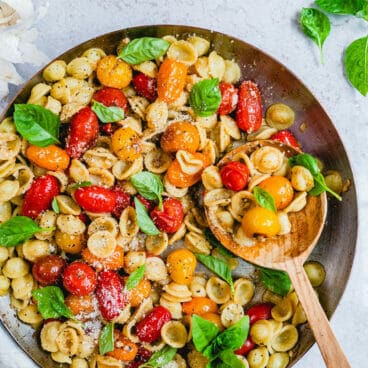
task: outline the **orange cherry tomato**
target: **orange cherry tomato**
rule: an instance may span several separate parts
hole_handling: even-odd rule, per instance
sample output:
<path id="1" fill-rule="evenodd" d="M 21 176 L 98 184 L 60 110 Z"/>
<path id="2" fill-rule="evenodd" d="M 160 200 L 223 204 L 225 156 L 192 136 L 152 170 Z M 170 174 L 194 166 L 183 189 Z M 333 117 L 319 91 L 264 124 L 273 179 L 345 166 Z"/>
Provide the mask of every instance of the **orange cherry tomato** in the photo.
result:
<path id="1" fill-rule="evenodd" d="M 36 165 L 42 168 L 53 171 L 61 171 L 67 169 L 69 165 L 70 158 L 66 151 L 59 147 L 55 145 L 50 145 L 46 147 L 41 147 L 30 145 L 26 151 L 26 155 L 29 160 Z"/>
<path id="2" fill-rule="evenodd" d="M 167 177 L 171 184 L 177 187 L 182 188 L 186 188 L 191 186 L 198 182 L 201 178 L 202 171 L 205 167 L 209 166 L 210 163 L 206 155 L 202 153 L 196 152 L 193 154 L 196 159 L 202 160 L 203 164 L 203 168 L 195 174 L 188 174 L 183 172 L 179 163 L 176 159 L 171 163 L 167 171 Z"/>
<path id="3" fill-rule="evenodd" d="M 185 314 L 190 314 L 188 315 L 196 314 L 201 316 L 206 313 L 217 313 L 218 311 L 218 307 L 216 303 L 210 299 L 206 297 L 194 297 L 191 301 L 182 303 L 182 309 Z"/>
<path id="4" fill-rule="evenodd" d="M 186 65 L 178 61 L 170 59 L 165 59 L 160 66 L 157 78 L 157 87 L 158 95 L 159 99 L 170 104 L 179 98 L 184 88 L 186 79 L 187 71 Z"/>
<path id="5" fill-rule="evenodd" d="M 132 70 L 129 64 L 113 55 L 108 55 L 100 60 L 97 65 L 97 69 L 96 71 L 98 80 L 105 86 L 120 89 L 128 86 L 132 79 Z"/>
<path id="6" fill-rule="evenodd" d="M 125 292 L 127 296 L 127 302 L 131 304 L 132 307 L 137 307 L 141 304 L 143 300 L 149 296 L 151 291 L 151 284 L 149 280 L 143 279 L 142 279 L 135 288 L 134 288 L 130 290 L 124 290 L 124 294 Z M 123 278 L 124 282 L 125 284 L 128 278 L 128 277 Z"/>
<path id="7" fill-rule="evenodd" d="M 82 250 L 82 257 L 86 262 L 97 270 L 107 269 L 112 270 L 116 270 L 124 266 L 124 250 L 121 246 L 116 246 L 114 252 L 109 256 L 105 258 L 100 258 L 93 255 L 87 247 Z"/>
<path id="8" fill-rule="evenodd" d="M 289 205 L 293 199 L 294 195 L 294 191 L 292 186 L 289 180 L 282 176 L 271 176 L 260 183 L 258 186 L 266 191 L 271 194 L 275 201 L 275 204 L 278 210 L 283 209 Z"/>
<path id="9" fill-rule="evenodd" d="M 277 216 L 274 212 L 268 209 L 260 207 L 253 207 L 245 213 L 241 224 L 246 236 L 251 237 L 255 235 L 263 235 L 267 237 L 271 237 L 277 235 L 280 231 L 281 227 Z"/>
<path id="10" fill-rule="evenodd" d="M 184 150 L 193 153 L 198 149 L 200 143 L 200 139 L 198 129 L 193 125 L 188 122 L 183 121 L 181 122 L 175 122 L 169 125 L 163 134 L 160 141 L 161 147 L 164 152 L 175 152 L 179 150 Z"/>
<path id="11" fill-rule="evenodd" d="M 130 127 L 122 127 L 114 132 L 112 139 L 112 150 L 121 160 L 126 161 L 133 161 L 137 159 L 141 156 L 142 152 L 142 143 L 138 133 Z"/>
<path id="12" fill-rule="evenodd" d="M 201 317 L 217 325 L 217 327 L 221 330 L 225 329 L 224 328 L 224 326 L 222 324 L 220 315 L 216 313 L 208 312 L 203 314 L 202 313 Z"/>
<path id="13" fill-rule="evenodd" d="M 92 294 L 81 296 L 70 294 L 65 299 L 65 303 L 67 307 L 69 307 L 73 314 L 76 315 L 84 314 L 86 315 L 91 313 L 95 310 L 93 300 Z"/>
<path id="14" fill-rule="evenodd" d="M 116 359 L 124 362 L 128 362 L 134 360 L 138 352 L 138 348 L 137 345 L 123 335 L 119 330 L 115 329 L 114 332 L 114 350 L 110 352 L 106 353 L 106 355 L 110 356 Z"/>
<path id="15" fill-rule="evenodd" d="M 186 249 L 177 249 L 170 253 L 167 259 L 167 264 L 168 270 L 173 281 L 179 284 L 183 284 L 188 285 L 192 280 L 194 275 L 197 262 L 196 258 L 192 252 Z"/>

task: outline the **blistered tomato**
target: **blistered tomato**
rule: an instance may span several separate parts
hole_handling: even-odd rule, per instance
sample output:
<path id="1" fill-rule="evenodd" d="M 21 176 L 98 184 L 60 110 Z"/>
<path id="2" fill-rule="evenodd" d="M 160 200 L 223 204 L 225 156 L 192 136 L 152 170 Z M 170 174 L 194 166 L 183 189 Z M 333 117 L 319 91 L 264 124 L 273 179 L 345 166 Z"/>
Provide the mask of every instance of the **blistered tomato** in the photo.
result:
<path id="1" fill-rule="evenodd" d="M 107 355 L 124 362 L 129 362 L 135 359 L 138 352 L 138 348 L 136 344 L 123 335 L 121 331 L 114 329 L 114 349 L 106 354 Z"/>
<path id="2" fill-rule="evenodd" d="M 283 209 L 288 206 L 293 199 L 294 195 L 294 191 L 292 186 L 289 180 L 282 176 L 271 176 L 263 181 L 257 185 L 261 188 L 265 190 L 270 194 L 271 194 L 275 201 L 276 209 Z"/>
<path id="3" fill-rule="evenodd" d="M 277 235 L 281 229 L 279 221 L 277 215 L 273 211 L 266 208 L 258 207 L 253 207 L 245 213 L 241 224 L 244 232 L 246 236 L 251 237 L 258 235 L 263 235 L 267 237 L 271 237 Z"/>
<path id="4" fill-rule="evenodd" d="M 202 315 L 206 313 L 217 313 L 218 309 L 218 307 L 216 303 L 212 300 L 206 297 L 194 297 L 191 301 L 182 303 L 182 305 L 183 313 L 191 315 L 193 314 Z"/>
<path id="5" fill-rule="evenodd" d="M 249 176 L 249 170 L 247 166 L 240 162 L 234 161 L 226 164 L 221 168 L 220 173 L 223 184 L 227 188 L 234 191 L 239 191 L 244 189 L 248 182 Z"/>
<path id="6" fill-rule="evenodd" d="M 259 320 L 263 320 L 263 319 L 267 320 L 271 318 L 272 317 L 271 312 L 273 305 L 270 303 L 261 303 L 255 305 L 251 307 L 246 311 L 246 315 L 248 315 L 250 320 L 250 324 L 253 324 Z"/>
<path id="7" fill-rule="evenodd" d="M 148 76 L 143 73 L 139 73 L 133 78 L 132 82 L 133 86 L 137 93 L 139 95 L 146 98 L 150 101 L 152 102 L 156 100 L 157 96 L 157 80 L 154 78 Z"/>
<path id="8" fill-rule="evenodd" d="M 166 198 L 163 202 L 163 209 L 161 210 L 157 206 L 151 213 L 151 217 L 153 221 L 159 230 L 163 232 L 169 233 L 173 233 L 177 231 L 181 225 L 183 221 L 184 215 L 183 207 L 180 201 L 176 199 L 172 198 Z"/>
<path id="9" fill-rule="evenodd" d="M 34 264 L 32 268 L 32 273 L 34 277 L 40 284 L 45 285 L 52 285 L 57 283 L 61 275 L 66 264 L 65 260 L 59 256 L 55 255 L 48 255 L 38 259 Z"/>
<path id="10" fill-rule="evenodd" d="M 98 213 L 112 212 L 115 208 L 117 199 L 117 194 L 113 191 L 109 189 L 94 185 L 93 186 L 78 188 L 74 194 L 76 202 L 84 209 L 89 212 Z"/>
<path id="11" fill-rule="evenodd" d="M 297 149 L 300 149 L 300 146 L 296 138 L 293 133 L 289 130 L 281 130 L 274 134 L 270 137 L 271 140 L 275 140 L 291 146 Z"/>
<path id="12" fill-rule="evenodd" d="M 219 87 L 221 94 L 221 103 L 218 109 L 218 114 L 223 115 L 227 115 L 234 111 L 236 107 L 238 100 L 238 91 L 233 84 L 224 82 L 220 82 Z"/>
<path id="13" fill-rule="evenodd" d="M 173 281 L 179 284 L 184 284 L 188 285 L 192 281 L 197 263 L 196 258 L 193 253 L 186 249 L 178 249 L 171 252 L 167 258 L 167 267 L 171 277 Z"/>
<path id="14" fill-rule="evenodd" d="M 63 273 L 63 285 L 68 292 L 74 295 L 83 296 L 91 293 L 95 290 L 97 282 L 97 277 L 95 271 L 91 267 L 86 264 L 82 262 L 77 261 L 68 265 L 65 269 Z"/>

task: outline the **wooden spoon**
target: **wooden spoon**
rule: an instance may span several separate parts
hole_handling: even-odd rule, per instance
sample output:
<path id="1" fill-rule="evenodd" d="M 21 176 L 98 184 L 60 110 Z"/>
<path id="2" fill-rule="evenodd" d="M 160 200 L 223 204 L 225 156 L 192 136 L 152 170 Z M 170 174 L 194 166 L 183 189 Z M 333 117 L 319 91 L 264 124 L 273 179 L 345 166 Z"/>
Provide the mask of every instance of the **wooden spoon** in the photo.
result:
<path id="1" fill-rule="evenodd" d="M 321 306 L 314 290 L 304 270 L 303 265 L 317 243 L 323 228 L 327 211 L 327 201 L 325 193 L 317 197 L 308 195 L 307 204 L 301 211 L 288 214 L 292 229 L 290 234 L 259 240 L 252 246 L 242 246 L 234 240 L 232 235 L 224 230 L 220 225 L 216 215 L 216 207 L 206 207 L 206 214 L 210 228 L 214 234 L 228 250 L 247 261 L 259 266 L 286 271 L 289 275 L 295 290 L 303 307 L 309 323 L 326 364 L 327 368 L 346 368 L 350 367 L 349 363 L 333 333 L 328 320 Z M 219 167 L 232 160 L 234 156 L 243 153 L 249 155 L 255 150 L 263 146 L 275 147 L 282 151 L 287 158 L 301 153 L 291 147 L 277 142 L 264 140 L 247 143 L 226 154 L 218 164 Z"/>

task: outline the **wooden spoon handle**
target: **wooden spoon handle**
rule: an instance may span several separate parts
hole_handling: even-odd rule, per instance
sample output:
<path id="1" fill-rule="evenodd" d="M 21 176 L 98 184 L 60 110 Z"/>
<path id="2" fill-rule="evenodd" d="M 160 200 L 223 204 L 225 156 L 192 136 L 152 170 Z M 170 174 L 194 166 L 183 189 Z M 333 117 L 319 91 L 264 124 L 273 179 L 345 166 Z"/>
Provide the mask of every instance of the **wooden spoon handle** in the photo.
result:
<path id="1" fill-rule="evenodd" d="M 350 368 L 350 365 L 330 326 L 329 322 L 320 304 L 317 296 L 311 284 L 300 260 L 296 259 L 285 263 L 285 269 L 289 275 L 295 290 L 303 307 L 310 326 L 314 334 L 315 339 L 319 347 L 324 360 L 328 368 Z"/>

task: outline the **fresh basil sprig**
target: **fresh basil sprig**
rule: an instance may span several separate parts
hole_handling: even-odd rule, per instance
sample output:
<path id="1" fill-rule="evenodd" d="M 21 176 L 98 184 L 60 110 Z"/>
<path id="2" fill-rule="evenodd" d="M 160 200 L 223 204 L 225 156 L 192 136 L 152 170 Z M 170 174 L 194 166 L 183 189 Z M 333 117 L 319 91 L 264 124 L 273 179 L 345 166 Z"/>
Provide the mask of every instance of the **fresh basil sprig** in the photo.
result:
<path id="1" fill-rule="evenodd" d="M 330 32 L 331 25 L 328 17 L 323 13 L 317 9 L 313 8 L 303 8 L 300 17 L 300 21 L 303 32 L 316 43 L 319 48 L 320 52 L 320 56 L 322 64 L 324 63 L 323 59 L 323 55 L 322 48 L 325 41 Z"/>
<path id="2" fill-rule="evenodd" d="M 170 43 L 161 38 L 147 37 L 141 37 L 143 38 L 138 38 L 131 41 L 125 46 L 119 54 L 118 57 L 122 59 L 128 63 L 133 65 L 158 58 L 165 54 L 169 47 Z"/>
<path id="3" fill-rule="evenodd" d="M 197 315 L 193 315 L 191 320 L 192 332 L 192 337 L 193 343 L 195 347 L 199 352 L 202 352 L 218 334 L 220 330 L 219 329 L 216 324 L 213 323 Z"/>
<path id="4" fill-rule="evenodd" d="M 219 355 L 219 357 L 225 365 L 226 367 L 233 368 L 245 368 L 245 366 L 243 362 L 237 357 L 232 350 L 223 350 Z"/>
<path id="5" fill-rule="evenodd" d="M 92 182 L 88 181 L 83 181 L 81 182 L 80 182 L 70 185 L 71 190 L 72 189 L 76 189 L 84 187 L 87 187 L 92 185 Z"/>
<path id="6" fill-rule="evenodd" d="M 362 18 L 368 21 L 368 2 L 365 0 L 349 0 L 351 1 L 343 0 L 316 0 L 315 4 L 316 3 L 320 8 L 329 13 L 343 15 L 354 15 Z"/>
<path id="7" fill-rule="evenodd" d="M 140 195 L 147 199 L 159 202 L 159 207 L 162 208 L 162 201 L 163 185 L 161 180 L 159 176 L 147 171 L 143 171 L 134 175 L 130 179 L 132 184 L 136 188 Z"/>
<path id="8" fill-rule="evenodd" d="M 207 241 L 215 248 L 216 248 L 221 255 L 228 259 L 229 258 L 233 258 L 236 256 L 235 255 L 223 246 L 220 242 L 213 234 L 209 228 L 206 228 L 204 231 L 205 236 Z"/>
<path id="9" fill-rule="evenodd" d="M 59 214 L 60 212 L 59 206 L 57 200 L 55 196 L 52 201 L 51 206 L 53 210 L 56 214 Z"/>
<path id="10" fill-rule="evenodd" d="M 128 278 L 125 286 L 127 290 L 131 290 L 135 288 L 137 286 L 144 276 L 146 268 L 146 265 L 144 264 L 140 266 L 135 270 L 135 271 L 130 274 Z"/>
<path id="11" fill-rule="evenodd" d="M 148 361 L 139 366 L 139 368 L 158 368 L 162 367 L 172 361 L 176 353 L 177 349 L 172 347 L 168 345 L 165 345 L 162 349 L 154 353 Z"/>
<path id="12" fill-rule="evenodd" d="M 140 200 L 136 197 L 134 199 L 136 215 L 138 224 L 141 231 L 148 235 L 156 235 L 160 234 L 160 232 L 148 214 L 146 209 Z"/>
<path id="13" fill-rule="evenodd" d="M 190 105 L 196 114 L 201 117 L 206 117 L 212 115 L 217 112 L 221 102 L 221 93 L 219 87 L 219 81 L 218 77 L 213 79 L 207 79 L 197 82 L 193 87 L 190 93 L 189 101 Z"/>
<path id="14" fill-rule="evenodd" d="M 291 281 L 287 273 L 283 271 L 281 271 L 270 269 L 259 267 L 260 277 L 261 281 L 265 288 L 275 293 L 280 295 L 285 296 L 290 292 L 292 285 Z"/>
<path id="15" fill-rule="evenodd" d="M 38 105 L 28 104 L 15 104 L 13 118 L 17 131 L 30 143 L 36 146 L 43 147 L 56 143 L 60 143 L 58 139 L 59 135 L 59 128 L 60 122 L 59 117 L 48 109 Z"/>
<path id="16" fill-rule="evenodd" d="M 349 45 L 345 52 L 344 59 L 344 63 L 346 75 L 350 82 L 362 95 L 366 96 L 368 93 L 368 36 L 356 40 Z"/>
<path id="17" fill-rule="evenodd" d="M 24 242 L 31 238 L 35 233 L 42 231 L 50 231 L 54 228 L 41 228 L 30 218 L 26 216 L 15 216 L 10 219 L 4 223 L 0 225 L 0 246 L 5 247 L 12 247 Z"/>
<path id="18" fill-rule="evenodd" d="M 292 167 L 297 165 L 302 166 L 308 169 L 311 173 L 314 179 L 314 186 L 310 192 L 309 190 L 309 194 L 313 196 L 317 196 L 324 192 L 328 192 L 340 201 L 342 200 L 341 196 L 328 187 L 322 174 L 319 169 L 317 160 L 311 155 L 306 153 L 302 153 L 304 154 L 299 154 L 289 158 L 289 165 Z"/>
<path id="19" fill-rule="evenodd" d="M 259 206 L 270 210 L 274 212 L 277 212 L 275 201 L 272 195 L 268 192 L 262 188 L 255 186 L 253 190 L 253 193 L 256 201 Z"/>
<path id="20" fill-rule="evenodd" d="M 99 102 L 94 100 L 93 102 L 92 109 L 96 114 L 101 122 L 104 123 L 110 123 L 119 121 L 123 119 L 124 117 L 124 110 L 121 108 L 116 106 L 112 106 L 108 107 Z"/>
<path id="21" fill-rule="evenodd" d="M 243 317 L 237 322 L 215 337 L 210 344 L 204 349 L 203 354 L 206 357 L 211 360 L 213 360 L 220 356 L 223 351 L 229 350 L 233 351 L 241 347 L 244 343 L 247 338 L 249 330 L 249 316 Z"/>
<path id="22" fill-rule="evenodd" d="M 43 318 L 44 319 L 65 317 L 74 319 L 74 316 L 70 309 L 65 305 L 63 292 L 59 287 L 55 286 L 46 286 L 32 291 L 32 295 L 37 302 L 37 307 Z"/>
<path id="23" fill-rule="evenodd" d="M 110 322 L 104 326 L 101 332 L 99 339 L 99 351 L 100 355 L 104 355 L 108 352 L 114 350 L 114 323 Z"/>
<path id="24" fill-rule="evenodd" d="M 231 289 L 232 293 L 234 293 L 234 286 L 232 278 L 231 271 L 229 267 L 225 262 L 218 258 L 208 255 L 200 254 L 196 253 L 195 255 L 198 260 L 203 264 L 210 270 L 217 275 L 222 279 L 229 284 Z"/>

